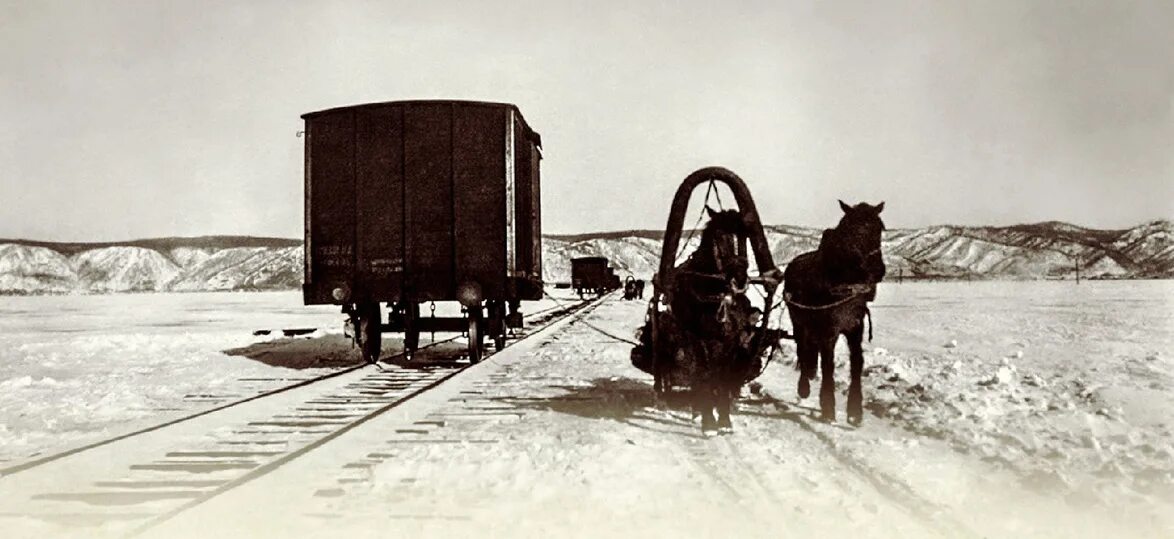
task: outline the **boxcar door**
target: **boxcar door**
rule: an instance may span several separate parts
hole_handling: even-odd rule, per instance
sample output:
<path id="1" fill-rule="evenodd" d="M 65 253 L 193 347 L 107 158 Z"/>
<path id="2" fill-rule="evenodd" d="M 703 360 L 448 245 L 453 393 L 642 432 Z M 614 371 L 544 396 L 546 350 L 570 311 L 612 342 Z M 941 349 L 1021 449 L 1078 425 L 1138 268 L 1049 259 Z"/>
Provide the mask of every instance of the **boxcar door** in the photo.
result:
<path id="1" fill-rule="evenodd" d="M 471 280 L 481 284 L 486 299 L 501 299 L 505 293 L 504 285 L 506 253 L 502 247 L 506 240 L 505 190 L 505 113 L 502 108 L 479 105 L 455 105 L 453 120 L 453 152 L 454 228 L 456 283 Z"/>
<path id="2" fill-rule="evenodd" d="M 421 300 L 453 300 L 453 242 L 452 139 L 451 104 L 414 104 L 403 108 L 404 150 L 404 183 L 406 285 L 415 298 Z"/>
<path id="3" fill-rule="evenodd" d="M 374 298 L 387 299 L 400 298 L 404 265 L 404 186 L 402 120 L 401 109 L 394 107 L 383 107 L 356 113 L 355 123 L 356 185 L 356 272 L 358 279 Z"/>
<path id="4" fill-rule="evenodd" d="M 352 114 L 348 112 L 321 116 L 308 121 L 307 129 L 306 196 L 307 201 L 305 294 L 307 303 L 332 303 L 331 292 L 335 287 L 352 285 L 354 254 L 355 199 L 353 146 L 354 126 Z"/>

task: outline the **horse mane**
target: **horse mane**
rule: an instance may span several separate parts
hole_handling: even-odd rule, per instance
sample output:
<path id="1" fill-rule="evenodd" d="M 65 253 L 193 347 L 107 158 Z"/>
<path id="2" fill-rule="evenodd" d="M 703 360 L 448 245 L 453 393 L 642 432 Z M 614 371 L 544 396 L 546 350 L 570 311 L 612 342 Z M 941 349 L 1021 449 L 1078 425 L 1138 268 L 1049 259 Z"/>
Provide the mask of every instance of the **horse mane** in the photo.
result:
<path id="1" fill-rule="evenodd" d="M 851 207 L 841 203 L 844 213 L 836 227 L 824 230 L 816 250 L 801 254 L 789 264 L 785 273 L 785 289 L 799 294 L 809 301 L 817 302 L 830 301 L 835 296 L 829 295 L 833 287 L 845 284 L 855 284 L 878 277 L 883 278 L 883 261 L 878 253 L 861 252 L 862 230 L 883 231 L 885 226 L 879 215 L 883 205 L 873 206 L 863 203 Z M 859 259 L 863 255 L 867 259 L 875 256 L 877 261 L 873 266 L 874 271 L 879 268 L 880 276 L 871 276 L 864 266 L 869 261 Z"/>

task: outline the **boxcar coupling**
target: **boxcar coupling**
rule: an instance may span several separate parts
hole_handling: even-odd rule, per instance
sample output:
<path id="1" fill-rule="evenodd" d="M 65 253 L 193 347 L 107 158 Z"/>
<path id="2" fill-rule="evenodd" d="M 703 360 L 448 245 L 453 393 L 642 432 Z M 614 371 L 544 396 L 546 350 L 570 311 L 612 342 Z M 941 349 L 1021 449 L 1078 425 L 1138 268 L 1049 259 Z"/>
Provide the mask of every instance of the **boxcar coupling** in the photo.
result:
<path id="1" fill-rule="evenodd" d="M 420 331 L 468 332 L 470 360 L 479 362 L 484 335 L 492 338 L 499 349 L 504 345 L 507 327 L 521 327 L 520 300 L 539 300 L 543 294 L 540 195 L 541 139 L 513 104 L 460 101 L 401 101 L 341 107 L 305 114 L 305 231 L 304 304 L 340 304 L 366 361 L 378 361 L 382 331 L 403 331 L 408 354 L 416 350 Z M 419 303 L 431 301 L 460 301 L 464 315 L 458 318 L 421 317 Z M 388 317 L 384 323 L 381 302 L 388 305 Z"/>

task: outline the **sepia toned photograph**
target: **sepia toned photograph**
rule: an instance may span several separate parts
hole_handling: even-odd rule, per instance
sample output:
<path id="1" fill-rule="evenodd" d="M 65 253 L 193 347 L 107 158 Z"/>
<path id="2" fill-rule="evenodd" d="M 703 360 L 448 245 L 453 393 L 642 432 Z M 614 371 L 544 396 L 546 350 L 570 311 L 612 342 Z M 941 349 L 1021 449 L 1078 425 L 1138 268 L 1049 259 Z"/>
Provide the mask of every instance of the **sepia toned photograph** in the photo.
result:
<path id="1" fill-rule="evenodd" d="M 731 1 L 0 0 L 0 536 L 7 538 L 850 538 L 1174 538 L 1174 3 L 1158 0 Z"/>

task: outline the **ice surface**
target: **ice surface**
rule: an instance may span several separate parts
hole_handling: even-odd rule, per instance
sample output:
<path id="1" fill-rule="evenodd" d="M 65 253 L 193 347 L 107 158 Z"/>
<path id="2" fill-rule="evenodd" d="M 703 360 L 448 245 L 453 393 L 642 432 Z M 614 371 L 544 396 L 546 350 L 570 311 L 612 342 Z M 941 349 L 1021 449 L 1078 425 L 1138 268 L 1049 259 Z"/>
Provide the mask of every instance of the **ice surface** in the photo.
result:
<path id="1" fill-rule="evenodd" d="M 225 293 L 0 297 L 0 442 L 0 459 L 16 459 L 93 440 L 210 404 L 218 397 L 258 391 L 265 383 L 240 383 L 241 378 L 275 378 L 304 375 L 308 373 L 273 368 L 244 358 L 226 355 L 223 351 L 281 336 L 252 336 L 254 328 L 318 327 L 333 332 L 341 331 L 340 315 L 335 307 L 304 307 L 297 292 Z"/>
<path id="2" fill-rule="evenodd" d="M 486 447 L 410 446 L 372 471 L 366 506 L 340 499 L 340 509 L 448 511 L 458 507 L 484 507 L 497 519 L 541 512 L 584 533 L 599 514 L 617 515 L 615 526 L 705 503 L 715 483 L 728 480 L 742 495 L 756 490 L 782 499 L 717 500 L 720 506 L 744 504 L 795 529 L 819 530 L 827 515 L 847 515 L 839 524 L 867 535 L 874 517 L 888 523 L 909 523 L 908 508 L 944 508 L 971 529 L 997 536 L 1095 536 L 1124 522 L 1155 537 L 1172 530 L 1174 495 L 1174 281 L 1071 282 L 885 283 L 872 307 L 875 341 L 866 346 L 865 423 L 859 430 L 809 420 L 815 402 L 797 400 L 790 346 L 759 380 L 774 409 L 745 405 L 735 420 L 739 432 L 716 445 L 693 441 L 696 429 L 686 414 L 650 408 L 649 378 L 626 363 L 628 347 L 581 324 L 541 348 L 536 357 L 505 365 L 504 377 L 483 389 L 487 403 L 524 410 L 527 419 L 488 426 L 470 434 L 500 440 Z M 223 352 L 274 339 L 250 335 L 257 328 L 316 327 L 337 334 L 341 318 L 334 307 L 304 308 L 297 293 L 224 293 L 4 298 L 0 308 L 0 458 L 18 458 L 87 441 L 167 416 L 163 409 L 202 406 L 184 395 L 244 392 L 240 378 L 302 376 L 308 372 L 276 368 Z M 592 322 L 612 334 L 627 336 L 643 321 L 642 302 L 616 302 Z M 708 465 L 694 456 L 721 450 L 742 453 L 740 468 L 682 469 L 679 461 Z M 838 349 L 839 416 L 843 419 L 847 376 L 846 349 Z M 676 531 L 696 533 L 695 520 L 682 519 Z"/>

